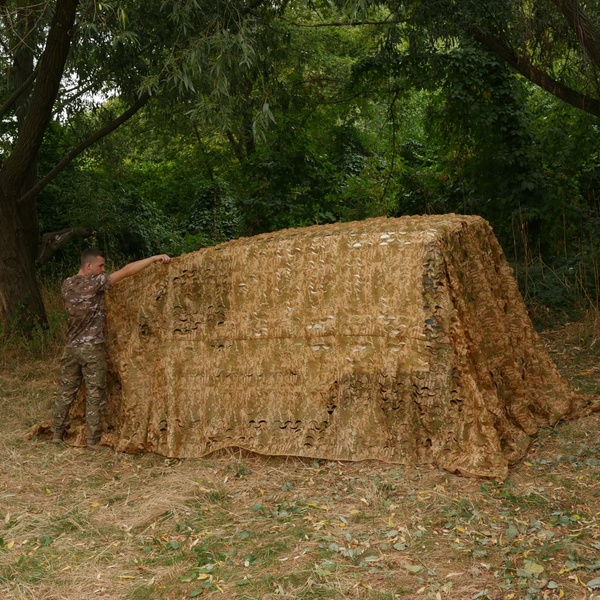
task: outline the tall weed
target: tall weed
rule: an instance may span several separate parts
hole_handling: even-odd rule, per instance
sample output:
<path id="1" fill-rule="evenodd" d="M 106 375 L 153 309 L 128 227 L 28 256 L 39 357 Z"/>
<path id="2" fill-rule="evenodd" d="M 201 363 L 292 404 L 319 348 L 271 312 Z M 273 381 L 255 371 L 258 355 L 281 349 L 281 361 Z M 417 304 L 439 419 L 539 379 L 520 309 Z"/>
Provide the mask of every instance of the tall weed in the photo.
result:
<path id="1" fill-rule="evenodd" d="M 6 332 L 0 325 L 0 370 L 13 369 L 16 365 L 25 364 L 32 361 L 51 360 L 58 356 L 62 350 L 66 328 L 66 317 L 60 296 L 60 281 L 57 277 L 42 279 L 40 283 L 41 291 L 47 318 L 47 325 L 39 324 L 35 325 L 30 335 L 26 336 L 15 331 Z"/>

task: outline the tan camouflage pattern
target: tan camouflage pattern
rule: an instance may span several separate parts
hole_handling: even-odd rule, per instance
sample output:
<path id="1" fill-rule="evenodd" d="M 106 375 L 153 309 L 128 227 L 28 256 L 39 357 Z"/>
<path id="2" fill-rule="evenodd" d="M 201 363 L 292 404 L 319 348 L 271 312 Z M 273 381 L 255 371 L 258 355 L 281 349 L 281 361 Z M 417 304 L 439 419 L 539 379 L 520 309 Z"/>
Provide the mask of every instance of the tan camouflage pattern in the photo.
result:
<path id="1" fill-rule="evenodd" d="M 67 348 L 105 343 L 107 336 L 106 321 L 104 301 L 104 292 L 110 288 L 110 282 L 109 275 L 104 273 L 97 275 L 77 275 L 67 278 L 63 283 L 61 291 L 64 307 L 68 314 L 68 329 L 66 339 Z"/>
<path id="2" fill-rule="evenodd" d="M 81 382 L 85 380 L 86 392 L 86 417 L 87 439 L 88 446 L 99 443 L 102 432 L 101 420 L 104 403 L 107 373 L 106 348 L 104 344 L 95 344 L 83 346 L 67 347 L 61 361 L 61 388 L 55 403 L 52 429 L 54 436 L 61 437 L 65 430 L 70 409 L 76 398 Z"/>
<path id="3" fill-rule="evenodd" d="M 268 455 L 291 455 L 334 460 L 380 460 L 401 464 L 433 463 L 454 473 L 503 480 L 508 476 L 508 466 L 523 457 L 537 429 L 580 414 L 585 406 L 561 378 L 532 325 L 511 269 L 488 223 L 476 216 L 434 215 L 325 225 L 272 233 L 234 241 L 184 255 L 170 262 L 168 270 L 150 269 L 117 285 L 107 295 L 110 366 L 106 419 L 113 432 L 110 440 L 116 451 L 153 451 L 168 457 L 200 457 L 224 448 L 238 447 Z"/>

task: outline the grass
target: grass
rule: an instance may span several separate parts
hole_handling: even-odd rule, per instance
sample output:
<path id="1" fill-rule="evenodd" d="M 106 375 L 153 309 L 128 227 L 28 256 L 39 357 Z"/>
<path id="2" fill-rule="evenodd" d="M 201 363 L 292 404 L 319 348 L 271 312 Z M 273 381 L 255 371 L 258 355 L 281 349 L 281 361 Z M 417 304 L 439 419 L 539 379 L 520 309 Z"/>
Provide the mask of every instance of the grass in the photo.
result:
<path id="1" fill-rule="evenodd" d="M 505 483 L 459 478 L 431 466 L 405 468 L 373 462 L 349 463 L 303 459 L 263 457 L 233 450 L 201 460 L 169 460 L 156 455 L 97 453 L 24 439 L 28 427 L 49 415 L 57 383 L 59 344 L 34 349 L 14 344 L 4 347 L 0 362 L 0 406 L 4 421 L 0 436 L 0 597 L 10 599 L 114 599 L 147 600 L 192 598 L 291 599 L 495 599 L 593 598 L 600 571 L 600 414 L 543 430 L 534 439 L 527 457 L 512 468 Z M 596 344 L 587 336 L 584 324 L 576 323 L 543 333 L 547 346 L 570 383 L 586 393 L 598 393 L 600 382 Z"/>

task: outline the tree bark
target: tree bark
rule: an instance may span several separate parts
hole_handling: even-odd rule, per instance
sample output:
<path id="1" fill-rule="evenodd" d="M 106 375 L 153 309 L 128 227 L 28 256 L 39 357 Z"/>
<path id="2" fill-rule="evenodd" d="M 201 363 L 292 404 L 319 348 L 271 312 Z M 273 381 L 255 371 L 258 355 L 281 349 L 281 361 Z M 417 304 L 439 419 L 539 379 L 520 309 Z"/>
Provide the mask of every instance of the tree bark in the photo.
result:
<path id="1" fill-rule="evenodd" d="M 35 24 L 37 16 L 28 3 L 18 14 L 12 42 L 16 44 L 14 55 L 11 79 L 15 90 L 23 90 L 14 103 L 14 113 L 16 117 L 19 131 L 23 129 L 30 107 L 32 77 L 35 71 L 34 48 L 39 34 Z M 18 211 L 29 260 L 34 260 L 37 248 L 39 228 L 35 203 L 24 203 L 18 206 Z M 35 183 L 37 175 L 37 157 L 29 166 L 24 182 L 21 187 L 21 193 L 27 190 Z M 29 81 L 29 89 L 26 88 Z"/>
<path id="2" fill-rule="evenodd" d="M 0 172 L 0 185 L 5 189 L 10 189 L 19 192 L 27 177 L 29 171 L 36 158 L 49 122 L 52 116 L 52 110 L 59 88 L 70 46 L 74 21 L 79 0 L 57 0 L 55 12 L 48 34 L 45 48 L 40 61 L 39 72 L 31 96 L 28 111 L 11 154 L 4 163 Z"/>
<path id="3" fill-rule="evenodd" d="M 30 179 L 45 132 L 49 123 L 70 48 L 74 23 L 79 0 L 56 0 L 55 10 L 47 35 L 45 48 L 39 62 L 39 72 L 33 89 L 28 99 L 27 111 L 19 125 L 19 131 L 12 152 L 0 167 L 0 223 L 3 229 L 0 239 L 0 324 L 4 324 L 6 328 L 30 331 L 35 321 L 45 323 L 46 319 L 43 304 L 35 276 L 35 246 L 32 242 L 32 229 L 35 225 L 35 208 L 33 202 L 18 204 L 18 200 L 31 183 Z"/>
<path id="4" fill-rule="evenodd" d="M 21 96 L 26 93 L 28 89 L 34 81 L 37 74 L 37 70 L 34 70 L 29 76 L 19 87 L 16 87 L 14 91 L 8 99 L 4 103 L 0 108 L 0 117 L 2 117 L 12 109 L 14 104 L 18 101 Z"/>
<path id="5" fill-rule="evenodd" d="M 34 264 L 30 260 L 16 207 L 16 199 L 7 199 L 0 189 L 0 221 L 2 228 L 0 239 L 0 325 L 4 325 L 4 333 L 17 330 L 27 334 L 32 330 L 36 323 L 46 324 L 46 319 L 43 303 L 36 280 Z"/>

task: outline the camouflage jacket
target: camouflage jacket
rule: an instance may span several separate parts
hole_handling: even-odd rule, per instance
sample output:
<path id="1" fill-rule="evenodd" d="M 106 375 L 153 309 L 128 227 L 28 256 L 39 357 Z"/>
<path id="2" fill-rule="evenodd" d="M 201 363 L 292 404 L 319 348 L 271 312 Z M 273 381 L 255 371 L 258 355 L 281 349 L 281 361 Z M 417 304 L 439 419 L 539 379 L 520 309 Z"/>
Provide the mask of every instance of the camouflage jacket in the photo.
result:
<path id="1" fill-rule="evenodd" d="M 61 293 L 64 305 L 68 315 L 68 329 L 66 339 L 66 345 L 72 347 L 98 344 L 106 341 L 107 333 L 104 303 L 104 292 L 110 288 L 110 282 L 109 275 L 104 273 L 97 275 L 76 275 L 68 278 L 63 282 Z"/>

